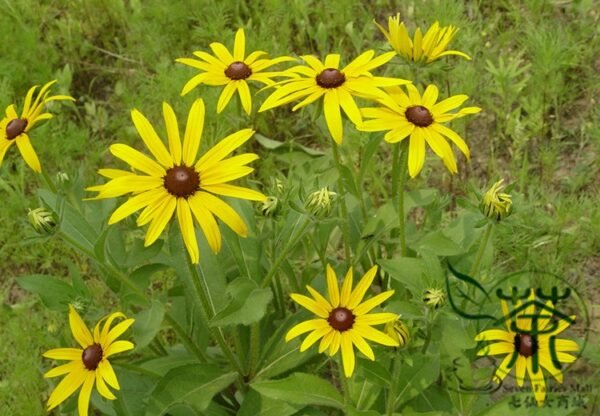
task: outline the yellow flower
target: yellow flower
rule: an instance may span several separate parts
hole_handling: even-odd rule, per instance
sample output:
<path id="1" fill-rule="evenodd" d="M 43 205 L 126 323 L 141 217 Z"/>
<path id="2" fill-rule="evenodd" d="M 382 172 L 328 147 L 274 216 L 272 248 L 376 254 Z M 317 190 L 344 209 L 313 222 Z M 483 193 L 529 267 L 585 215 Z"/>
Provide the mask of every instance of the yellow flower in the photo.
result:
<path id="1" fill-rule="evenodd" d="M 417 28 L 414 37 L 414 41 L 409 37 L 408 32 L 403 22 L 400 22 L 400 14 L 398 13 L 395 17 L 391 16 L 388 19 L 388 26 L 389 32 L 375 21 L 374 22 L 387 39 L 390 44 L 397 53 L 409 60 L 416 62 L 426 59 L 426 63 L 430 63 L 444 56 L 451 55 L 458 55 L 468 60 L 472 60 L 468 55 L 462 52 L 454 50 L 445 51 L 449 44 L 459 30 L 453 26 L 440 27 L 438 20 L 429 28 L 424 37 L 420 28 Z"/>
<path id="2" fill-rule="evenodd" d="M 87 416 L 89 403 L 92 390 L 95 384 L 98 392 L 104 397 L 110 400 L 117 399 L 107 386 L 118 390 L 120 387 L 114 371 L 108 359 L 111 355 L 133 349 L 134 345 L 131 341 L 116 340 L 122 334 L 133 324 L 134 319 L 126 319 L 125 315 L 119 312 L 114 313 L 104 318 L 96 325 L 92 334 L 74 308 L 69 304 L 69 322 L 73 336 L 82 348 L 61 348 L 49 350 L 42 355 L 46 358 L 71 361 L 69 363 L 56 367 L 44 374 L 44 377 L 48 378 L 66 375 L 53 391 L 48 400 L 47 404 L 48 410 L 52 410 L 69 397 L 81 386 L 78 401 L 78 410 L 79 416 Z M 119 318 L 125 319 L 110 329 L 113 321 Z M 101 331 L 100 324 L 105 321 Z"/>
<path id="3" fill-rule="evenodd" d="M 506 354 L 495 373 L 494 381 L 500 383 L 514 366 L 516 370 L 516 379 L 518 386 L 522 387 L 527 372 L 531 381 L 534 395 L 538 405 L 543 404 L 546 394 L 544 369 L 552 375 L 560 384 L 563 380 L 563 375 L 561 369 L 561 363 L 573 363 L 577 358 L 567 353 L 578 351 L 579 347 L 575 341 L 556 337 L 563 331 L 575 320 L 575 316 L 570 316 L 568 320 L 562 319 L 552 320 L 552 313 L 546 310 L 536 311 L 534 290 L 532 290 L 526 304 L 522 304 L 520 300 L 516 302 L 514 311 L 512 316 L 506 301 L 502 299 L 501 304 L 507 330 L 499 329 L 491 329 L 483 331 L 476 336 L 475 341 L 495 341 L 478 351 L 477 355 L 497 355 Z M 549 299 L 545 304 L 545 309 L 553 310 L 553 304 Z"/>
<path id="4" fill-rule="evenodd" d="M 362 120 L 361 114 L 354 100 L 354 96 L 375 100 L 379 98 L 385 98 L 385 93 L 380 87 L 408 84 L 408 80 L 373 76 L 370 71 L 388 62 L 395 54 L 390 52 L 374 58 L 375 52 L 369 49 L 343 68 L 339 70 L 340 54 L 330 54 L 326 56 L 324 63 L 314 56 L 307 55 L 301 58 L 309 65 L 299 65 L 288 69 L 285 73 L 296 74 L 297 77 L 282 81 L 278 84 L 278 88 L 266 99 L 259 111 L 260 112 L 306 97 L 291 110 L 295 111 L 323 97 L 325 119 L 330 133 L 335 141 L 340 144 L 343 138 L 343 128 L 340 107 L 354 124 L 360 124 Z"/>
<path id="5" fill-rule="evenodd" d="M 245 153 L 229 158 L 224 158 L 243 144 L 254 134 L 254 130 L 248 129 L 241 130 L 228 136 L 197 159 L 203 129 L 205 109 L 202 98 L 193 103 L 188 116 L 187 125 L 182 145 L 177 121 L 174 111 L 167 103 L 162 103 L 169 147 L 168 151 L 148 120 L 137 110 L 132 111 L 133 122 L 146 146 L 156 161 L 127 145 L 115 144 L 110 147 L 111 153 L 128 164 L 143 175 L 119 169 L 102 169 L 98 172 L 111 180 L 105 184 L 86 188 L 98 192 L 96 199 L 117 197 L 127 194 L 132 194 L 128 201 L 115 210 L 108 222 L 112 225 L 143 208 L 137 219 L 138 227 L 150 223 L 145 239 L 145 245 L 149 246 L 156 241 L 175 212 L 187 250 L 193 262 L 198 264 L 199 252 L 192 215 L 199 224 L 212 250 L 218 252 L 221 246 L 221 235 L 215 216 L 241 236 L 247 236 L 247 227 L 242 218 L 225 202 L 216 195 L 259 201 L 263 201 L 265 197 L 262 193 L 243 187 L 235 186 L 227 183 L 250 174 L 254 170 L 246 165 L 259 157 L 253 153 Z"/>
<path id="6" fill-rule="evenodd" d="M 414 84 L 406 85 L 408 95 L 399 87 L 388 88 L 389 96 L 379 102 L 385 107 L 369 108 L 364 108 L 360 111 L 364 117 L 372 119 L 358 125 L 358 129 L 364 131 L 380 131 L 389 130 L 384 137 L 387 142 L 396 143 L 410 136 L 408 163 L 410 177 L 416 177 L 422 169 L 425 159 L 425 142 L 442 159 L 446 167 L 454 174 L 458 171 L 453 151 L 443 135 L 449 139 L 469 158 L 470 154 L 468 146 L 458 134 L 442 124 L 452 120 L 481 111 L 479 107 L 466 107 L 455 113 L 448 113 L 469 99 L 466 95 L 455 95 L 436 104 L 438 97 L 438 88 L 434 85 L 428 85 L 422 97 Z"/>
<path id="7" fill-rule="evenodd" d="M 7 151 L 13 143 L 16 143 L 19 150 L 24 160 L 31 169 L 38 173 L 41 173 L 41 165 L 37 155 L 31 143 L 28 133 L 35 125 L 41 121 L 51 119 L 53 115 L 44 111 L 44 107 L 48 102 L 60 100 L 68 100 L 75 101 L 72 97 L 64 95 L 49 96 L 49 89 L 56 81 L 54 80 L 44 85 L 37 94 L 35 101 L 33 98 L 37 86 L 30 88 L 26 96 L 22 112 L 19 118 L 16 108 L 14 104 L 8 106 L 5 111 L 6 115 L 0 122 L 0 166 Z"/>
<path id="8" fill-rule="evenodd" d="M 368 313 L 374 308 L 382 303 L 394 294 L 393 290 L 383 292 L 368 300 L 363 302 L 363 298 L 370 286 L 377 272 L 377 265 L 367 271 L 356 287 L 352 290 L 353 275 L 351 267 L 347 273 L 340 292 L 335 272 L 328 264 L 327 269 L 328 300 L 311 287 L 306 286 L 313 298 L 298 294 L 291 294 L 292 299 L 297 303 L 315 314 L 318 318 L 305 321 L 293 327 L 286 335 L 286 342 L 309 331 L 310 333 L 301 344 L 300 351 L 303 352 L 320 339 L 319 352 L 327 350 L 330 356 L 334 355 L 341 349 L 344 372 L 347 378 L 353 374 L 355 363 L 354 346 L 371 360 L 375 359 L 372 349 L 365 340 L 370 340 L 388 346 L 399 346 L 398 342 L 372 326 L 394 321 L 398 318 L 396 313 Z"/>
<path id="9" fill-rule="evenodd" d="M 492 219 L 499 221 L 509 216 L 512 211 L 512 204 L 511 195 L 502 192 L 505 186 L 503 184 L 503 179 L 501 179 L 492 186 L 484 195 L 481 202 L 481 209 L 484 215 Z"/>
<path id="10" fill-rule="evenodd" d="M 282 75 L 282 72 L 262 72 L 267 68 L 282 62 L 295 60 L 287 56 L 271 59 L 258 59 L 267 54 L 262 51 L 255 51 L 245 56 L 245 36 L 244 31 L 241 27 L 236 33 L 232 55 L 222 43 L 214 42 L 209 44 L 215 56 L 199 50 L 193 53 L 200 59 L 182 58 L 176 59 L 177 62 L 199 69 L 201 73 L 190 79 L 183 88 L 181 95 L 185 95 L 199 85 L 204 84 L 212 86 L 225 86 L 219 98 L 217 105 L 217 112 L 221 113 L 237 90 L 242 106 L 247 114 L 251 113 L 252 103 L 248 81 L 256 81 L 266 85 L 271 85 L 275 82 L 271 78 Z"/>

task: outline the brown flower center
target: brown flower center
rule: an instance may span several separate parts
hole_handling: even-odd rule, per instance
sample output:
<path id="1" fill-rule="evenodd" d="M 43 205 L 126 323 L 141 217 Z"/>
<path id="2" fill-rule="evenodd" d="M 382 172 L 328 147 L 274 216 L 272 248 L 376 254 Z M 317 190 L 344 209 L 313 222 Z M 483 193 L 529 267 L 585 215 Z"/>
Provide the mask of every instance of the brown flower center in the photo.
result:
<path id="1" fill-rule="evenodd" d="M 226 76 L 232 80 L 240 80 L 248 78 L 252 75 L 252 71 L 248 65 L 241 61 L 237 61 L 232 63 L 226 68 L 224 72 Z"/>
<path id="2" fill-rule="evenodd" d="M 355 318 L 351 311 L 343 307 L 339 307 L 332 310 L 329 315 L 328 320 L 330 326 L 339 331 L 342 332 L 352 328 Z"/>
<path id="3" fill-rule="evenodd" d="M 515 350 L 519 352 L 519 354 L 527 358 L 533 355 L 537 352 L 538 348 L 537 340 L 535 337 L 528 334 L 516 334 L 514 338 L 514 342 Z"/>
<path id="4" fill-rule="evenodd" d="M 87 369 L 92 371 L 96 369 L 103 356 L 103 352 L 101 346 L 98 344 L 93 344 L 85 349 L 82 354 L 82 360 L 84 364 Z"/>
<path id="5" fill-rule="evenodd" d="M 28 124 L 28 122 L 26 119 L 18 118 L 12 120 L 7 124 L 6 129 L 6 136 L 7 140 L 12 140 L 14 139 L 24 132 Z"/>
<path id="6" fill-rule="evenodd" d="M 191 167 L 181 165 L 183 166 L 176 166 L 167 170 L 166 174 L 164 177 L 164 186 L 171 195 L 178 197 L 188 198 L 189 197 L 199 190 L 200 180 L 199 174 Z"/>
<path id="7" fill-rule="evenodd" d="M 341 86 L 346 80 L 345 76 L 342 72 L 337 69 L 331 68 L 326 68 L 316 77 L 316 81 L 319 86 L 323 88 L 335 88 Z"/>
<path id="8" fill-rule="evenodd" d="M 418 105 L 418 106 L 409 107 L 406 111 L 405 115 L 408 121 L 420 127 L 426 127 L 432 124 L 434 120 L 432 115 L 430 111 L 426 107 Z"/>

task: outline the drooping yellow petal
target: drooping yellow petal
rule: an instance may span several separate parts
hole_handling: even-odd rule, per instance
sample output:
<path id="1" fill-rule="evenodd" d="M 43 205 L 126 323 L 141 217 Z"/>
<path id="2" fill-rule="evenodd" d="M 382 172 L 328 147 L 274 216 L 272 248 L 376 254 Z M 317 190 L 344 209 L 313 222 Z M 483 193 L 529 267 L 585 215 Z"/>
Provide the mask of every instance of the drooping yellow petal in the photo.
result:
<path id="1" fill-rule="evenodd" d="M 198 193 L 195 193 L 192 197 L 188 198 L 189 206 L 196 220 L 199 224 L 213 253 L 218 253 L 220 250 L 222 241 L 219 227 L 210 211 L 203 205 L 202 199 L 199 198 Z"/>
<path id="2" fill-rule="evenodd" d="M 100 373 L 102 377 L 110 387 L 119 390 L 120 388 L 116 375 L 112 366 L 108 360 L 102 359 L 98 365 L 96 372 Z"/>
<path id="3" fill-rule="evenodd" d="M 116 209 L 108 220 L 108 224 L 111 225 L 116 223 L 127 217 L 137 211 L 145 207 L 156 200 L 165 196 L 166 192 L 164 188 L 158 188 L 142 192 L 142 193 L 132 197 Z"/>
<path id="4" fill-rule="evenodd" d="M 528 362 L 531 361 L 531 358 L 526 358 L 523 356 L 519 354 L 516 361 L 515 366 L 516 378 L 517 386 L 522 387 L 525 379 L 525 375 L 526 369 L 528 365 Z M 514 351 L 514 346 L 512 350 Z"/>
<path id="5" fill-rule="evenodd" d="M 327 126 L 332 137 L 337 144 L 341 144 L 343 139 L 343 125 L 340 110 L 340 106 L 337 89 L 329 89 L 324 96 L 324 112 Z"/>
<path id="6" fill-rule="evenodd" d="M 91 396 L 91 392 L 95 381 L 95 372 L 91 371 L 87 371 L 86 377 L 79 394 L 78 401 L 78 410 L 79 416 L 87 416 L 88 412 L 89 404 Z"/>
<path id="7" fill-rule="evenodd" d="M 300 352 L 304 352 L 317 341 L 328 333 L 332 331 L 332 328 L 328 326 L 313 330 L 303 341 L 300 347 Z"/>
<path id="8" fill-rule="evenodd" d="M 242 106 L 245 112 L 249 115 L 252 109 L 252 101 L 250 92 L 248 84 L 245 80 L 240 80 L 238 84 L 238 92 Z"/>
<path id="9" fill-rule="evenodd" d="M 92 335 L 80 316 L 72 305 L 69 305 L 69 322 L 72 334 L 75 339 L 80 345 L 84 349 L 88 347 L 94 343 Z"/>
<path id="10" fill-rule="evenodd" d="M 336 333 L 337 334 L 339 335 L 339 331 L 332 330 L 326 334 L 321 340 L 318 350 L 319 353 L 322 353 L 329 348 Z"/>
<path id="11" fill-rule="evenodd" d="M 348 332 L 351 338 L 354 345 L 368 358 L 374 362 L 375 358 L 373 351 L 367 342 L 355 331 L 350 330 L 346 332 Z"/>
<path id="12" fill-rule="evenodd" d="M 351 377 L 353 373 L 355 366 L 355 357 L 354 353 L 352 340 L 351 336 L 347 330 L 341 334 L 341 349 L 344 372 L 346 377 Z"/>
<path id="13" fill-rule="evenodd" d="M 47 403 L 47 409 L 51 410 L 63 402 L 75 392 L 84 382 L 87 376 L 88 370 L 81 370 L 73 371 L 63 378 L 51 394 Z"/>
<path id="14" fill-rule="evenodd" d="M 232 80 L 225 86 L 220 95 L 218 100 L 217 107 L 217 113 L 221 113 L 225 108 L 230 101 L 237 89 L 241 82 L 246 82 L 244 81 L 236 81 Z"/>
<path id="15" fill-rule="evenodd" d="M 532 388 L 537 405 L 541 407 L 544 402 L 546 397 L 546 389 L 544 377 L 541 367 L 538 366 L 537 371 L 538 372 L 534 372 L 533 366 L 533 362 L 531 359 L 527 359 L 527 369 L 529 376 L 531 380 Z"/>
<path id="16" fill-rule="evenodd" d="M 31 169 L 37 173 L 41 173 L 42 168 L 40 162 L 36 153 L 27 134 L 21 133 L 15 140 L 18 148 L 24 160 Z"/>
<path id="17" fill-rule="evenodd" d="M 96 386 L 99 393 L 104 397 L 109 400 L 115 400 L 116 398 L 112 392 L 109 389 L 99 371 L 95 371 L 96 382 Z"/>
<path id="18" fill-rule="evenodd" d="M 338 88 L 337 91 L 339 99 L 340 104 L 344 112 L 355 125 L 358 125 L 362 123 L 362 119 L 360 111 L 354 100 L 352 96 L 346 89 L 342 88 Z"/>
<path id="19" fill-rule="evenodd" d="M 340 347 L 341 339 L 341 333 L 338 331 L 333 331 L 332 330 L 333 334 L 329 347 L 328 355 L 332 356 L 336 354 Z"/>
<path id="20" fill-rule="evenodd" d="M 191 259 L 192 263 L 197 264 L 200 258 L 198 245 L 196 237 L 194 224 L 188 201 L 184 198 L 177 198 L 177 215 L 180 228 L 184 243 Z"/>
<path id="21" fill-rule="evenodd" d="M 424 164 L 425 158 L 425 141 L 423 135 L 422 128 L 416 127 L 411 134 L 410 139 L 409 149 L 408 164 L 409 175 L 413 178 L 417 176 L 421 171 Z"/>
<path id="22" fill-rule="evenodd" d="M 172 197 L 166 199 L 161 207 L 152 220 L 146 234 L 144 243 L 145 247 L 152 245 L 160 236 L 173 215 L 177 204 L 176 202 L 176 198 Z"/>
<path id="23" fill-rule="evenodd" d="M 203 130 L 205 113 L 204 101 L 200 98 L 195 100 L 189 112 L 183 144 L 182 157 L 183 161 L 186 166 L 192 166 L 196 160 L 197 155 L 201 140 Z"/>
<path id="24" fill-rule="evenodd" d="M 205 207 L 214 215 L 222 221 L 239 235 L 245 238 L 248 234 L 247 225 L 241 217 L 232 207 L 222 200 L 209 193 L 201 191 L 197 193 L 197 198 L 201 204 Z"/>
<path id="25" fill-rule="evenodd" d="M 500 365 L 497 368 L 494 375 L 494 382 L 500 383 L 510 372 L 512 367 L 508 366 L 512 364 L 514 366 L 513 359 L 514 361 L 513 354 L 508 354 L 502 361 Z"/>

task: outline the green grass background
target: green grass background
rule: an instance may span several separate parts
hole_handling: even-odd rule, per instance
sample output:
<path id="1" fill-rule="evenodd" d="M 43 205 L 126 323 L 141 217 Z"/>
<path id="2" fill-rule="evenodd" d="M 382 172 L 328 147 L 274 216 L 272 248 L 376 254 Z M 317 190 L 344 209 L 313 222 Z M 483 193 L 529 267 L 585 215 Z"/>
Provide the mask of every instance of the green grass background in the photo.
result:
<path id="1" fill-rule="evenodd" d="M 0 108 L 21 99 L 31 85 L 58 79 L 54 92 L 69 93 L 78 100 L 74 106 L 52 106 L 57 117 L 30 134 L 46 171 L 53 175 L 60 171 L 68 174 L 74 187 L 98 183 L 97 167 L 115 165 L 106 148 L 113 142 L 133 143 L 137 139 L 128 112 L 137 107 L 161 129 L 161 101 L 169 101 L 182 119 L 193 99 L 201 94 L 207 103 L 207 136 L 217 138 L 237 128 L 255 126 L 262 135 L 279 140 L 297 140 L 313 148 L 329 146 L 324 139 L 313 136 L 302 121 L 287 108 L 242 118 L 233 103 L 217 120 L 215 111 L 218 89 L 203 87 L 181 98 L 178 92 L 195 71 L 173 61 L 196 50 L 207 50 L 211 41 L 220 41 L 231 48 L 236 28 L 246 28 L 247 50 L 266 50 L 271 56 L 337 53 L 350 58 L 367 49 L 387 49 L 372 19 L 382 22 L 399 11 L 412 32 L 416 24 L 427 28 L 434 20 L 461 27 L 451 46 L 473 56 L 472 63 L 454 57 L 418 74 L 420 82 L 436 81 L 443 93 L 466 93 L 483 111 L 474 121 L 456 125 L 469 143 L 473 157 L 469 165 L 462 160 L 459 176 L 451 177 L 431 154 L 422 175 L 411 186 L 432 185 L 449 195 L 464 196 L 474 189 L 483 189 L 501 176 L 514 184 L 517 212 L 496 236 L 497 262 L 503 270 L 538 268 L 560 274 L 585 290 L 593 318 L 600 298 L 600 216 L 598 207 L 600 131 L 600 8 L 596 0 L 567 1 L 380 1 L 213 1 L 105 0 L 61 1 L 1 0 L 0 10 Z M 100 302 L 112 302 L 110 295 L 83 260 L 51 238 L 40 244 L 26 219 L 27 210 L 40 204 L 33 192 L 42 182 L 25 165 L 13 147 L 0 167 L 0 288 L 3 298 L 0 320 L 0 415 L 40 415 L 49 392 L 42 376 L 41 351 L 61 345 L 67 338 L 66 317 L 49 311 L 15 285 L 17 276 L 30 273 L 65 275 L 70 264 L 80 269 Z M 600 367 L 600 355 L 595 338 L 599 325 L 593 320 L 592 339 L 574 376 L 593 381 Z M 277 173 L 277 165 L 263 149 L 257 178 L 266 181 Z M 389 66 L 387 75 L 411 77 L 404 65 Z M 381 156 L 389 159 L 388 148 L 380 150 Z"/>

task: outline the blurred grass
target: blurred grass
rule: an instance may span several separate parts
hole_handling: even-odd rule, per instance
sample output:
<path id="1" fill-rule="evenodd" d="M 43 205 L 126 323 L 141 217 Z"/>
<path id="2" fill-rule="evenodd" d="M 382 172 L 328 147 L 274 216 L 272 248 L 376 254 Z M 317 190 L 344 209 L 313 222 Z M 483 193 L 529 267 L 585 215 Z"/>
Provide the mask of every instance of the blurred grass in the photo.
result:
<path id="1" fill-rule="evenodd" d="M 413 186 L 432 185 L 449 194 L 464 195 L 472 188 L 482 189 L 499 177 L 505 177 L 523 197 L 509 226 L 500 228 L 497 237 L 500 267 L 509 271 L 532 266 L 564 275 L 587 291 L 597 305 L 600 286 L 594 278 L 600 270 L 600 222 L 598 206 L 600 131 L 600 72 L 599 11 L 594 0 L 560 1 L 371 1 L 348 0 L 344 2 L 263 0 L 258 2 L 185 1 L 173 3 L 156 0 L 18 1 L 3 0 L 0 16 L 0 108 L 21 98 L 30 86 L 58 78 L 57 92 L 68 92 L 77 98 L 76 106 L 54 106 L 57 117 L 31 134 L 47 173 L 65 172 L 75 181 L 88 186 L 99 181 L 94 172 L 99 166 L 113 164 L 106 150 L 113 141 L 133 143 L 137 138 L 128 114 L 134 106 L 159 125 L 161 101 L 170 101 L 178 114 L 184 114 L 194 98 L 201 94 L 207 103 L 207 141 L 241 127 L 255 126 L 264 136 L 284 140 L 298 140 L 310 147 L 321 147 L 325 141 L 307 131 L 305 124 L 285 108 L 254 116 L 249 120 L 239 117 L 233 105 L 218 118 L 214 117 L 218 91 L 204 86 L 181 99 L 178 92 L 194 71 L 173 61 L 218 40 L 230 46 L 237 27 L 246 27 L 247 49 L 268 51 L 272 55 L 339 52 L 350 59 L 368 48 L 387 49 L 371 19 L 382 22 L 399 10 L 411 31 L 417 26 L 427 27 L 435 20 L 462 28 L 451 46 L 471 54 L 473 62 L 450 57 L 447 72 L 444 64 L 420 72 L 418 82 L 436 82 L 444 94 L 465 93 L 485 111 L 468 125 L 456 123 L 456 127 L 465 134 L 473 155 L 471 164 L 461 163 L 460 174 L 452 178 L 434 158 Z M 23 243 L 33 232 L 26 223 L 26 211 L 39 205 L 33 192 L 41 183 L 23 163 L 15 149 L 11 149 L 0 169 L 0 195 L 2 202 L 0 269 L 4 306 L 0 315 L 0 350 L 4 358 L 0 368 L 0 414 L 23 415 L 41 414 L 47 387 L 41 376 L 40 351 L 56 346 L 57 338 L 46 330 L 49 324 L 65 327 L 65 319 L 47 311 L 14 285 L 14 277 L 28 273 L 64 274 L 68 262 L 85 263 L 52 239 L 43 244 Z M 256 176 L 266 183 L 282 165 L 263 151 L 263 163 Z M 388 74 L 408 78 L 405 65 L 392 65 Z M 379 156 L 389 159 L 388 148 L 382 148 Z M 346 140 L 346 151 L 360 148 Z"/>

